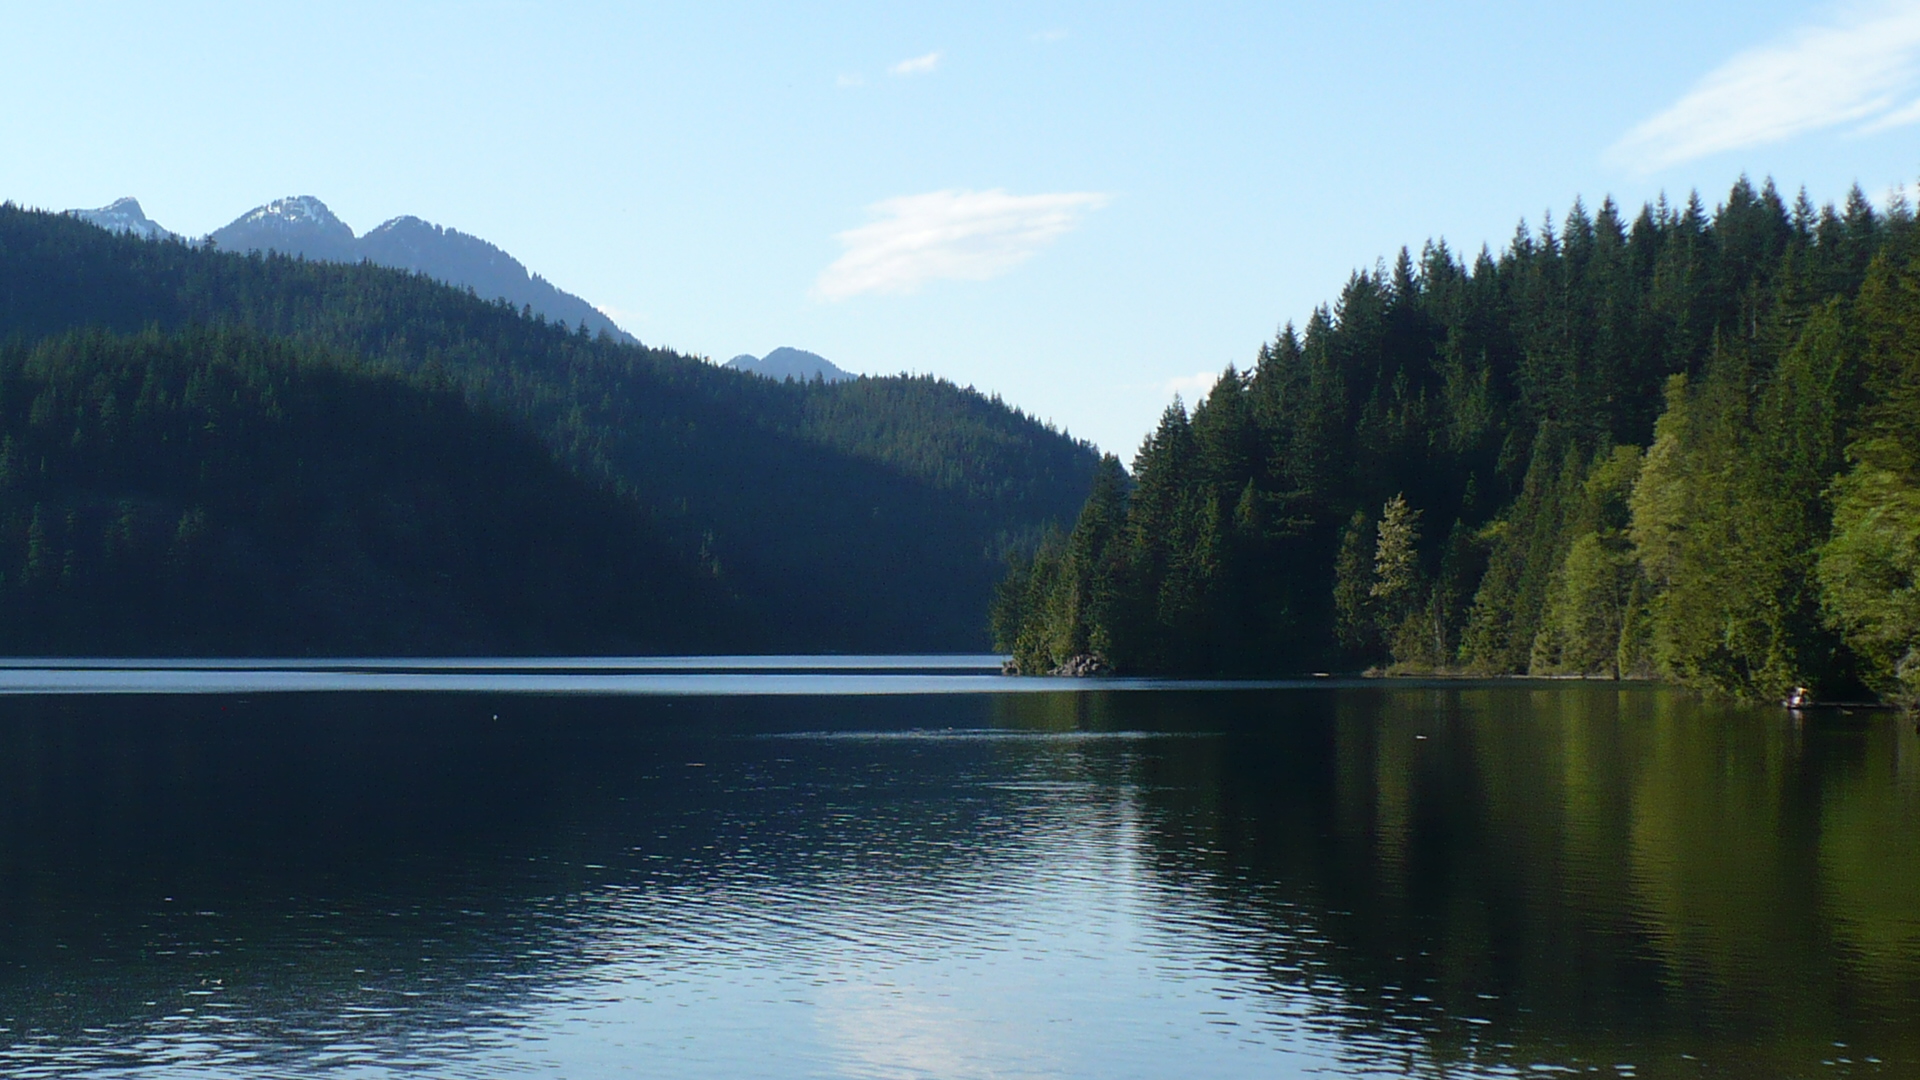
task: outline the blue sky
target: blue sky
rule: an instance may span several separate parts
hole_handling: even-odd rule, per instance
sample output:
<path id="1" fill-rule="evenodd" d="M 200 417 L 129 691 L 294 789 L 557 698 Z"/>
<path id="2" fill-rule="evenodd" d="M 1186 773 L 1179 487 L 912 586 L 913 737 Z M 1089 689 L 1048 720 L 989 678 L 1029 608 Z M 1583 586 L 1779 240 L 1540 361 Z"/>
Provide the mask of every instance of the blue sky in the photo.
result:
<path id="1" fill-rule="evenodd" d="M 1435 236 L 1468 253 L 1582 197 L 1633 204 L 1698 188 L 1712 204 L 1742 172 L 1835 201 L 1856 181 L 1877 201 L 1920 174 L 1920 3 L 1391 3 L 1188 5 L 388 3 L 372 4 L 7 4 L 0 60 L 0 197 L 43 208 L 95 207 L 129 194 L 167 228 L 199 236 L 280 195 L 316 194 L 359 232 L 405 212 L 489 238 L 649 342 L 717 358 L 794 344 L 862 373 L 933 372 L 992 392 L 1128 458 L 1163 408 L 1335 294 L 1350 272 Z"/>

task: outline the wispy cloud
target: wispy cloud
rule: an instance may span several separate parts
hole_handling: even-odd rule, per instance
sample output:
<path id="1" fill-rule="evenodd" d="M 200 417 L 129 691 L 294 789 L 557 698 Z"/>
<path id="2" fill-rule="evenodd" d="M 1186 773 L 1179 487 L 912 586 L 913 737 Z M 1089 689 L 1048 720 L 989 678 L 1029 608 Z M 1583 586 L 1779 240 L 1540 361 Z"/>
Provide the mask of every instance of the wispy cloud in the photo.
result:
<path id="1" fill-rule="evenodd" d="M 857 88 L 865 85 L 865 78 L 858 73 L 844 74 L 837 75 L 836 86 L 840 88 Z"/>
<path id="2" fill-rule="evenodd" d="M 1916 101 L 1877 117 L 1860 127 L 1858 134 L 1871 134 L 1920 122 L 1920 101 Z"/>
<path id="3" fill-rule="evenodd" d="M 1805 133 L 1857 122 L 1860 134 L 1920 122 L 1920 102 L 1910 100 L 1920 79 L 1920 0 L 1884 0 L 1876 4 L 1846 8 L 1825 22 L 1798 28 L 1777 41 L 1737 54 L 1709 74 L 1672 105 L 1632 129 L 1608 150 L 1609 161 L 1645 173 L 1720 152 L 1781 141 Z"/>
<path id="4" fill-rule="evenodd" d="M 1053 43 L 1066 39 L 1070 34 L 1065 28 L 1055 28 L 1038 32 L 1032 35 L 1032 41 L 1043 43 Z"/>
<path id="5" fill-rule="evenodd" d="M 932 280 L 985 280 L 1004 274 L 1077 225 L 1084 214 L 1108 202 L 1105 194 L 1086 192 L 1015 195 L 995 189 L 986 191 L 944 190 L 883 200 L 869 208 L 878 220 L 836 235 L 844 253 L 822 272 L 812 291 L 822 299 L 836 301 L 864 293 L 907 293 Z"/>
<path id="6" fill-rule="evenodd" d="M 906 76 L 929 73 L 937 69 L 941 60 L 941 53 L 937 50 L 921 56 L 900 61 L 889 68 L 889 73 L 895 76 Z"/>

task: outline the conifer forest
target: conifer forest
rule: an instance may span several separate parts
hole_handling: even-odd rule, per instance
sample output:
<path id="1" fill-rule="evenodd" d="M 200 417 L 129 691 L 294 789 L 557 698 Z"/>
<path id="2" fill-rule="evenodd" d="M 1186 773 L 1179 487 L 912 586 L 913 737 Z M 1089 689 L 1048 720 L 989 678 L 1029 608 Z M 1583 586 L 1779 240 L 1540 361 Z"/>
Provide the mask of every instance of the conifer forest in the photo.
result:
<path id="1" fill-rule="evenodd" d="M 1518 231 L 1504 250 L 1464 257 L 1438 241 L 1350 278 L 1336 300 L 1262 345 L 1247 370 L 1228 369 L 1202 401 L 1169 407 L 1126 471 L 1108 455 L 1075 524 L 1012 563 L 993 606 L 995 637 L 1023 672 L 1045 672 L 1087 654 L 1133 673 L 1301 674 L 1316 670 L 1655 677 L 1741 697 L 1775 700 L 1802 685 L 1827 698 L 1920 699 L 1920 229 L 1904 201 L 1877 208 L 1857 189 L 1838 207 L 1742 180 L 1711 210 L 1699 197 L 1626 210 L 1609 200 Z"/>

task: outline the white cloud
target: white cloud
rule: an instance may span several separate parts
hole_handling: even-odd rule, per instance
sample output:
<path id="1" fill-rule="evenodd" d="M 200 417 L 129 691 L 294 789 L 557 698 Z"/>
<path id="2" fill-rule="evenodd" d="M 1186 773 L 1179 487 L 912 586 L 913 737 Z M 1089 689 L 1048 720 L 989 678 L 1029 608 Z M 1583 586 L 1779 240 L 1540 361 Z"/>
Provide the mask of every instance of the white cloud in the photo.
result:
<path id="1" fill-rule="evenodd" d="M 1885 0 L 1875 5 L 1848 9 L 1829 22 L 1802 27 L 1772 43 L 1739 53 L 1710 73 L 1671 106 L 1632 129 L 1607 151 L 1610 161 L 1645 173 L 1719 152 L 1780 141 L 1807 132 L 1865 120 L 1864 132 L 1920 121 L 1920 103 L 1908 106 L 1904 100 L 1920 80 L 1920 0 Z"/>
<path id="2" fill-rule="evenodd" d="M 935 51 L 922 56 L 901 61 L 891 66 L 888 71 L 895 76 L 906 76 L 933 72 L 937 68 L 941 59 L 941 52 Z"/>
<path id="3" fill-rule="evenodd" d="M 852 74 L 839 74 L 836 79 L 836 86 L 843 88 L 857 88 L 865 85 L 865 80 L 862 75 L 854 73 Z"/>
<path id="4" fill-rule="evenodd" d="M 640 310 L 618 307 L 607 304 L 599 304 L 597 309 L 623 329 L 628 329 L 632 326 L 649 322 L 652 316 Z"/>
<path id="5" fill-rule="evenodd" d="M 1203 371 L 1188 375 L 1175 377 L 1167 380 L 1161 388 L 1163 393 L 1169 395 L 1178 395 L 1188 402 L 1204 399 L 1220 378 L 1220 373 Z"/>
<path id="6" fill-rule="evenodd" d="M 1053 43 L 1066 39 L 1070 33 L 1064 28 L 1055 28 L 1035 33 L 1032 37 L 1032 41 L 1043 43 Z"/>
<path id="7" fill-rule="evenodd" d="M 1861 126 L 1856 133 L 1864 135 L 1876 133 L 1894 128 L 1920 123 L 1920 101 L 1915 101 L 1903 107 L 1884 114 Z"/>
<path id="8" fill-rule="evenodd" d="M 812 291 L 819 297 L 833 302 L 864 293 L 908 293 L 930 280 L 985 280 L 1004 274 L 1077 225 L 1085 212 L 1104 206 L 1107 195 L 1088 192 L 1015 195 L 997 189 L 984 191 L 944 190 L 883 200 L 869 208 L 878 220 L 836 235 L 844 253 L 822 272 Z"/>

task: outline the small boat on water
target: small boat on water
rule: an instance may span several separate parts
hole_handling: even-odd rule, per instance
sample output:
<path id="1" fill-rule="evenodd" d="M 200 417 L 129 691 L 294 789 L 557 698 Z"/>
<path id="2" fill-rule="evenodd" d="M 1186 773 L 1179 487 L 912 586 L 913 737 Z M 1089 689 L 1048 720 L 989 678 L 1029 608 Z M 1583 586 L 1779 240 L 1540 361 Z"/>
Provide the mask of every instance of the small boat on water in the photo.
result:
<path id="1" fill-rule="evenodd" d="M 1799 711 L 1810 707 L 1815 703 L 1812 694 L 1806 687 L 1797 686 L 1792 689 L 1783 702 L 1784 706 L 1790 710 Z"/>

